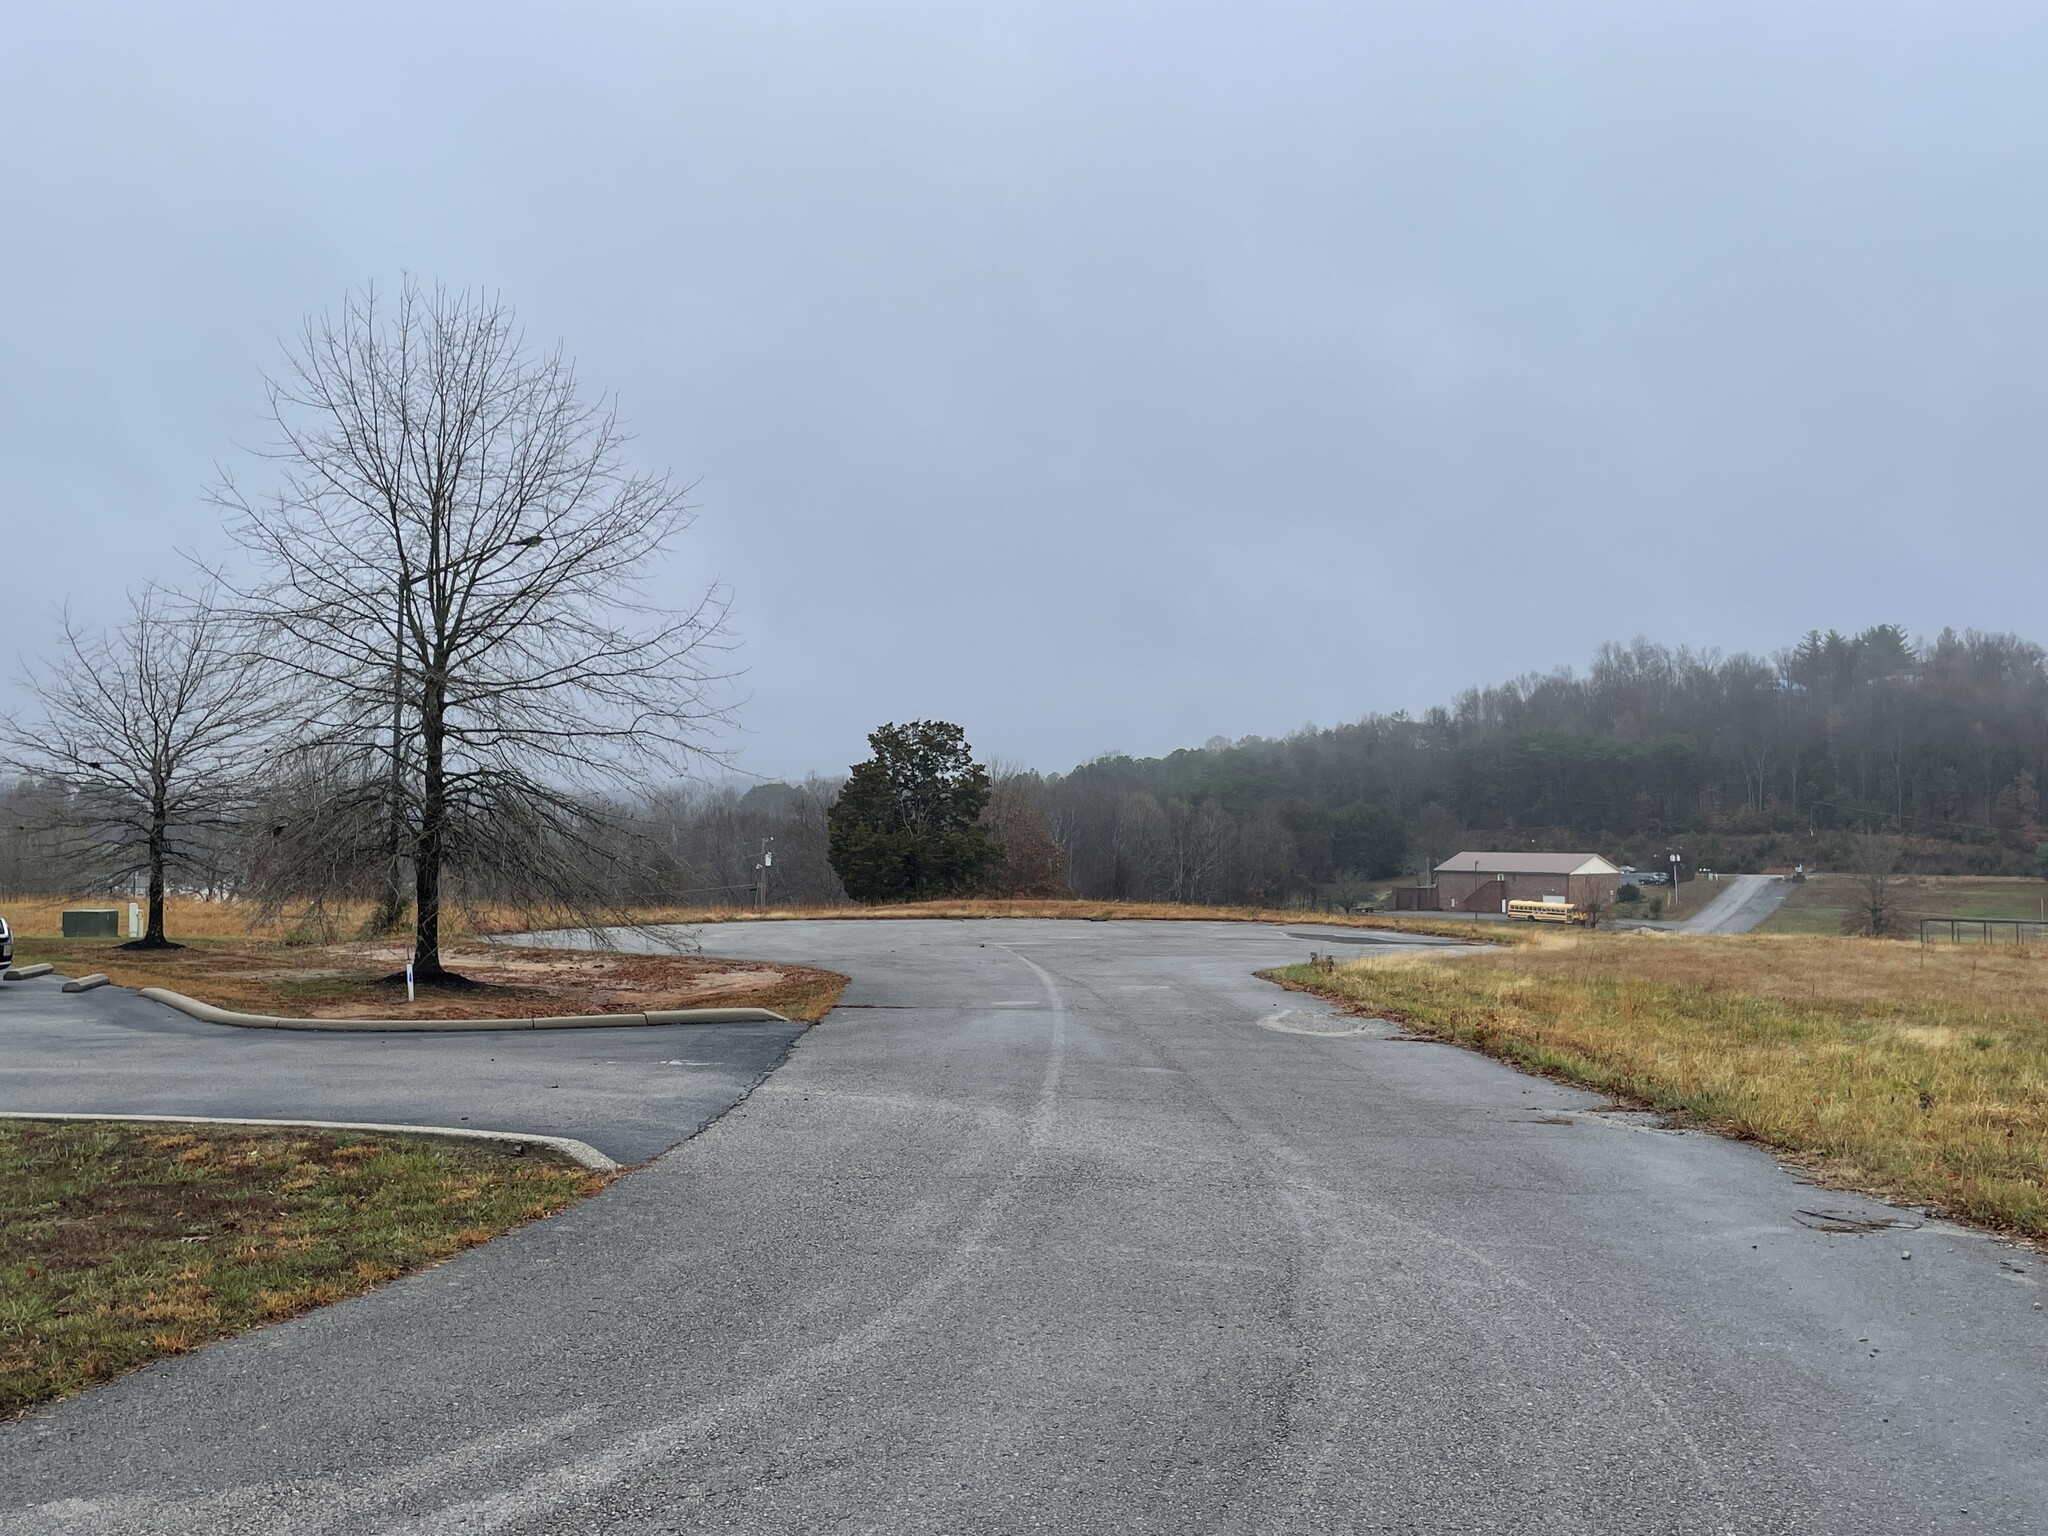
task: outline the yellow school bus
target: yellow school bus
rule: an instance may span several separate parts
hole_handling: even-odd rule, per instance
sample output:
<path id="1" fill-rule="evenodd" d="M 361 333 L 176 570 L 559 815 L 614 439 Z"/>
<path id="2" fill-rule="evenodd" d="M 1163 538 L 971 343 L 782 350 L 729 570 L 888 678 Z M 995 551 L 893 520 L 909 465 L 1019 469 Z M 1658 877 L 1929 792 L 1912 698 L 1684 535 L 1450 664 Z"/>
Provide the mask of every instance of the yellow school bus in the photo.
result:
<path id="1" fill-rule="evenodd" d="M 1579 906 L 1567 903 L 1525 900 L 1511 900 L 1506 905 L 1506 912 L 1512 918 L 1525 918 L 1532 921 L 1574 924 L 1585 924 L 1589 918 L 1587 912 Z"/>

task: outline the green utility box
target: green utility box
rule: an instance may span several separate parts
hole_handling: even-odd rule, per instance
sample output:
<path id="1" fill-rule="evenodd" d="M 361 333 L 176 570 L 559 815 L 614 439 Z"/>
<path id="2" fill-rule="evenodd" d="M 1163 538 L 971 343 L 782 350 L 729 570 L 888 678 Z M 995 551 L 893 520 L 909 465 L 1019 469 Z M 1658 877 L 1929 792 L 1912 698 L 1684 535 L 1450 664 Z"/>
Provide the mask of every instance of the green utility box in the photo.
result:
<path id="1" fill-rule="evenodd" d="M 61 934 L 67 938 L 118 938 L 120 934 L 120 913 L 113 909 L 68 909 L 61 914 Z"/>

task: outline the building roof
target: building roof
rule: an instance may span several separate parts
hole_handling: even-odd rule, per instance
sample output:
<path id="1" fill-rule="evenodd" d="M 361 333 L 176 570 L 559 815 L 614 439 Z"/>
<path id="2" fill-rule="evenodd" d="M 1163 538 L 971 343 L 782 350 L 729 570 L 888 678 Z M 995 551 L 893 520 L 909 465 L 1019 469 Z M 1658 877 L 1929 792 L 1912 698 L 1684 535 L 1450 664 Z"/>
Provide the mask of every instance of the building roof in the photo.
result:
<path id="1" fill-rule="evenodd" d="M 1504 852 L 1468 851 L 1460 852 L 1436 867 L 1436 873 L 1472 872 L 1476 868 L 1481 874 L 1578 875 L 1619 875 L 1619 868 L 1600 856 L 1586 853 Z"/>

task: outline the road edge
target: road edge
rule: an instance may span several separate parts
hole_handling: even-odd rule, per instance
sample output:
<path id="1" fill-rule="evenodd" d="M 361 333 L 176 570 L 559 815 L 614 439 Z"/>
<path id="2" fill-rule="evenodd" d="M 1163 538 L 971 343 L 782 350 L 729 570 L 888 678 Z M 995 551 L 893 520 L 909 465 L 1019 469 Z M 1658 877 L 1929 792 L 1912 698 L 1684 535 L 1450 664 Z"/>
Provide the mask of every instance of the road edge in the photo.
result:
<path id="1" fill-rule="evenodd" d="M 472 1140 L 548 1148 L 589 1171 L 608 1174 L 620 1171 L 623 1166 L 587 1143 L 567 1137 L 488 1130 L 417 1125 L 96 1112 L 32 1111 L 0 1111 L 0 1121 L 76 1121 L 317 1130 L 409 1135 L 462 1140 Z"/>
<path id="2" fill-rule="evenodd" d="M 202 1022 L 241 1028 L 339 1032 L 444 1032 L 584 1028 L 620 1028 L 754 1022 L 792 1023 L 786 1016 L 759 1007 L 689 1009 L 522 1018 L 434 1020 L 422 1019 L 307 1019 L 244 1013 L 222 1009 L 163 987 L 144 987 L 136 994 Z"/>

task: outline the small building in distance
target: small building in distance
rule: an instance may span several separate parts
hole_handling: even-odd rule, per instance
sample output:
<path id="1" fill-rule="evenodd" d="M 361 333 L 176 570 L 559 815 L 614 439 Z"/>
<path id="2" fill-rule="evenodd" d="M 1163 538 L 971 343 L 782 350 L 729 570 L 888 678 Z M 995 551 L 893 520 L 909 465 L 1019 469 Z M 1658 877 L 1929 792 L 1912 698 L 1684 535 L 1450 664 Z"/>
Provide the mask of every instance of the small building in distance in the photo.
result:
<path id="1" fill-rule="evenodd" d="M 1553 899 L 1581 905 L 1591 903 L 1612 904 L 1622 879 L 1619 868 L 1597 854 L 1462 851 L 1434 868 L 1438 911 L 1504 912 L 1508 901 Z"/>

